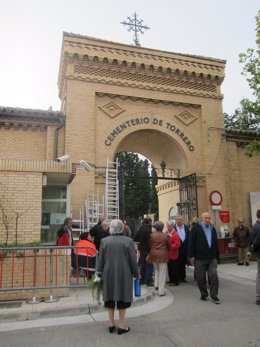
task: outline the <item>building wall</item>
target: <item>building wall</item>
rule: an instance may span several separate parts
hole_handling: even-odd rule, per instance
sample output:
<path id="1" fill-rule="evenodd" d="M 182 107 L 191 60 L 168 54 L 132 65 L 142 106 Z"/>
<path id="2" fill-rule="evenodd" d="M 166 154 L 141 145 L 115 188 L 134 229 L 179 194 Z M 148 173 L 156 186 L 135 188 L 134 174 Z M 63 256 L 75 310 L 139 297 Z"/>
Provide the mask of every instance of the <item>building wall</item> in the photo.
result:
<path id="1" fill-rule="evenodd" d="M 0 128 L 0 158 L 19 159 L 39 159 L 46 160 L 46 155 L 47 135 L 46 130 L 40 131 L 26 130 L 10 128 L 11 129 Z"/>
<path id="2" fill-rule="evenodd" d="M 257 178 L 260 177 L 260 156 L 247 157 L 244 153 L 244 147 L 239 145 L 236 141 L 227 141 L 227 149 L 229 160 L 228 178 L 231 189 L 230 188 L 231 194 L 230 198 L 232 206 L 231 215 L 231 222 L 232 228 L 236 226 L 236 222 L 238 217 L 242 217 L 244 220 L 246 225 L 250 227 L 255 223 L 255 220 L 251 220 L 250 204 L 249 195 L 250 192 L 260 192 L 260 180 Z"/>
<path id="3" fill-rule="evenodd" d="M 179 189 L 178 184 L 175 180 L 170 182 L 164 183 L 158 186 L 159 209 L 159 219 L 164 223 L 166 223 L 169 219 L 169 214 L 170 210 L 172 207 L 176 210 L 176 206 L 179 201 Z M 184 221 L 186 222 L 184 223 L 188 222 L 190 221 Z"/>
<path id="4" fill-rule="evenodd" d="M 40 241 L 41 211 L 42 197 L 42 173 L 20 172 L 16 172 L 0 171 L 0 199 L 1 209 L 6 213 L 9 232 L 8 242 L 15 242 L 16 238 L 16 215 L 20 216 L 18 219 L 17 235 L 18 235 L 17 243 L 26 243 L 36 241 Z M 0 214 L 0 243 L 5 243 L 7 239 L 7 233 L 3 223 L 2 214 Z"/>

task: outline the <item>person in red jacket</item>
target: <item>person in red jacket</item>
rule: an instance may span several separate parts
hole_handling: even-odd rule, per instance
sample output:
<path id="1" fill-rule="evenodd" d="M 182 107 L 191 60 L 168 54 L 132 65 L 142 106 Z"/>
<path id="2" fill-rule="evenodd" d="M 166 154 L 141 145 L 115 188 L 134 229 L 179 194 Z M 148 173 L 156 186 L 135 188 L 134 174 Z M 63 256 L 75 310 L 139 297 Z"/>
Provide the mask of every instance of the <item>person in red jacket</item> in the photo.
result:
<path id="1" fill-rule="evenodd" d="M 175 286 L 179 285 L 180 281 L 179 276 L 179 263 L 178 265 L 179 250 L 181 243 L 179 235 L 174 226 L 174 222 L 175 221 L 171 220 L 167 222 L 167 229 L 169 248 L 168 272 L 169 278 L 169 285 L 171 286 Z"/>
<path id="2" fill-rule="evenodd" d="M 57 246 L 73 246 L 72 228 L 72 218 L 68 217 L 66 218 L 65 218 L 63 226 L 59 229 L 58 233 L 57 242 Z"/>

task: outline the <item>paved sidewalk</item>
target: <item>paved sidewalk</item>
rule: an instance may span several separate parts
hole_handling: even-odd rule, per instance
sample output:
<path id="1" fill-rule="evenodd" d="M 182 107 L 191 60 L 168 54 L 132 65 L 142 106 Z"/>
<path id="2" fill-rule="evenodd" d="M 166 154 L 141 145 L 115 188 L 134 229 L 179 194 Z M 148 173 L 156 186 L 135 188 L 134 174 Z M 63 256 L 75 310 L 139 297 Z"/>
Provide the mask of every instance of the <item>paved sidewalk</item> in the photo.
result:
<path id="1" fill-rule="evenodd" d="M 78 289 L 71 289 L 69 297 L 60 298 L 58 302 L 48 303 L 42 302 L 35 304 L 27 304 L 26 302 L 22 302 L 20 307 L 8 308 L 0 308 L 0 323 L 6 322 L 31 320 L 40 319 L 51 317 L 60 317 L 86 315 L 91 315 L 103 312 L 104 310 L 103 304 L 99 304 L 93 299 L 91 289 L 85 288 L 80 288 Z M 256 262 L 251 262 L 249 266 L 237 266 L 237 263 L 219 264 L 218 269 L 219 277 L 232 281 L 246 285 L 255 286 L 255 282 L 257 267 Z M 142 286 L 142 296 L 138 298 L 134 298 L 133 308 L 137 306 L 144 305 L 149 302 L 149 309 L 153 309 L 154 305 L 157 310 L 162 302 L 155 297 L 153 287 Z M 189 278 L 193 279 L 193 267 L 187 267 L 187 274 Z M 145 311 L 145 307 L 143 307 L 143 313 Z M 139 311 L 141 315 L 142 310 L 139 310 Z"/>
<path id="2" fill-rule="evenodd" d="M 218 271 L 219 277 L 221 277 L 227 279 L 245 284 L 251 285 L 255 285 L 257 268 L 257 262 L 255 261 L 251 261 L 249 266 L 238 266 L 237 263 L 233 263 L 221 264 L 218 265 Z"/>
<path id="3" fill-rule="evenodd" d="M 56 302 L 46 302 L 42 301 L 34 304 L 29 304 L 24 301 L 18 303 L 20 307 L 9 307 L 5 305 L 0 310 L 0 322 L 21 321 L 31 320 L 50 317 L 73 316 L 87 314 L 89 315 L 97 312 L 104 311 L 103 303 L 99 304 L 98 305 L 97 300 L 93 299 L 92 290 L 88 288 L 70 289 L 70 296 L 61 298 Z M 154 294 L 151 287 L 142 286 L 142 293 L 141 297 L 134 297 L 133 307 L 144 304 L 151 300 Z"/>

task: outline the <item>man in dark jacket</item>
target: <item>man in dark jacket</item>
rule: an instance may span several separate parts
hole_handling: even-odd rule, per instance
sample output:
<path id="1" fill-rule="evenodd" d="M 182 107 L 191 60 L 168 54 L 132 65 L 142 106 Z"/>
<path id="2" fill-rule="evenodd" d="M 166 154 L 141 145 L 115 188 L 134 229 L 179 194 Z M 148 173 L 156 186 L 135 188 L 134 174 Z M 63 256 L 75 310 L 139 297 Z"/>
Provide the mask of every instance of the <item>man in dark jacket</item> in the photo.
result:
<path id="1" fill-rule="evenodd" d="M 204 212 L 202 215 L 202 221 L 194 225 L 191 230 L 189 238 L 188 253 L 191 261 L 195 266 L 195 273 L 197 282 L 201 295 L 200 299 L 204 301 L 207 300 L 209 294 L 208 293 L 206 279 L 206 273 L 208 276 L 210 291 L 210 296 L 213 302 L 217 304 L 221 304 L 218 295 L 219 281 L 217 271 L 217 266 L 219 259 L 219 255 L 217 239 L 217 233 L 214 227 L 210 222 L 211 218 L 209 212 Z"/>
<path id="2" fill-rule="evenodd" d="M 188 244 L 189 230 L 187 226 L 183 223 L 183 218 L 181 215 L 177 216 L 176 217 L 176 221 L 175 228 L 177 231 L 181 241 L 181 245 L 179 249 L 178 261 L 179 271 L 179 281 L 182 282 L 186 283 L 187 282 L 186 277 L 186 266 L 188 258 Z"/>
<path id="3" fill-rule="evenodd" d="M 153 280 L 153 264 L 149 263 L 146 262 L 146 257 L 147 257 L 150 250 L 150 235 L 152 231 L 152 219 L 150 218 L 145 218 L 142 224 L 142 225 L 137 232 L 135 238 L 135 242 L 139 242 L 140 262 L 140 268 L 141 284 L 147 284 L 147 286 L 152 286 L 154 285 Z"/>
<path id="4" fill-rule="evenodd" d="M 104 238 L 110 236 L 109 231 L 109 221 L 104 219 L 101 221 L 89 231 L 90 234 L 97 249 L 98 250 L 99 250 L 101 241 L 103 237 Z"/>
<path id="5" fill-rule="evenodd" d="M 249 266 L 249 259 L 247 255 L 249 250 L 250 238 L 250 233 L 249 229 L 245 226 L 243 224 L 243 220 L 244 219 L 240 218 L 237 220 L 238 224 L 238 225 L 234 230 L 233 234 L 233 238 L 238 249 L 238 265 L 244 265 Z"/>
<path id="6" fill-rule="evenodd" d="M 260 306 L 260 209 L 258 209 L 256 214 L 257 220 L 253 227 L 252 231 L 251 240 L 251 252 L 247 255 L 251 256 L 252 251 L 255 255 L 257 262 L 257 267 L 256 286 L 256 304 Z"/>

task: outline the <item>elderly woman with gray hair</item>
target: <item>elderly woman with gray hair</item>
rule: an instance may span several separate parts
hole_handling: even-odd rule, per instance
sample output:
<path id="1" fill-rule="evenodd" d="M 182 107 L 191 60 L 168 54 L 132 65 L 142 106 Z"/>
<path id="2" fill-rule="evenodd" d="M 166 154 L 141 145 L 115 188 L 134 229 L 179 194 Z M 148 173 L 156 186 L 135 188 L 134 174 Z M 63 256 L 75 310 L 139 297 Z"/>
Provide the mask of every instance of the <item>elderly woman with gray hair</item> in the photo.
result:
<path id="1" fill-rule="evenodd" d="M 116 330 L 114 315 L 115 305 L 119 311 L 118 335 L 129 332 L 130 328 L 126 326 L 125 320 L 126 310 L 130 306 L 133 299 L 133 277 L 139 278 L 138 268 L 133 240 L 130 238 L 123 235 L 124 231 L 124 223 L 120 220 L 112 220 L 110 224 L 110 236 L 101 240 L 99 255 L 99 262 L 98 271 L 102 273 L 104 306 L 108 308 L 109 324 L 109 332 L 112 333 Z"/>

